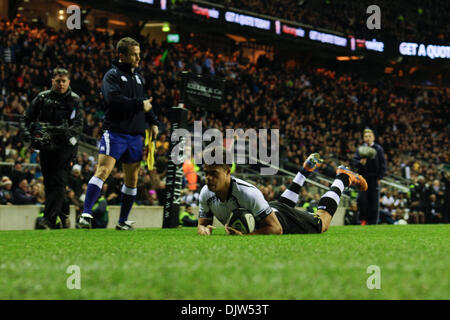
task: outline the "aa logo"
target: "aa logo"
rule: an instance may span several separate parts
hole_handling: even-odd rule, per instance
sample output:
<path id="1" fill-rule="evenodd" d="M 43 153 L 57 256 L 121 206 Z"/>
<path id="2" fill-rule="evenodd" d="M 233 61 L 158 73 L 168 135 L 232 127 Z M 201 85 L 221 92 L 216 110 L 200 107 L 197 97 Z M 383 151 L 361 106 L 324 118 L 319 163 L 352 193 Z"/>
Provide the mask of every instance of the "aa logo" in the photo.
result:
<path id="1" fill-rule="evenodd" d="M 380 267 L 375 265 L 372 265 L 368 267 L 366 271 L 368 274 L 372 274 L 367 280 L 366 282 L 367 288 L 371 290 L 376 289 L 381 289 L 381 272 Z"/>
<path id="2" fill-rule="evenodd" d="M 367 8 L 366 12 L 367 14 L 371 14 L 368 18 L 366 22 L 366 24 L 367 28 L 371 30 L 376 29 L 381 29 L 381 10 L 379 6 L 375 5 L 371 5 Z"/>
<path id="3" fill-rule="evenodd" d="M 67 9 L 66 11 L 68 15 L 67 22 L 66 20 L 66 25 L 69 30 L 80 29 L 81 29 L 81 13 L 80 9 L 81 8 L 76 5 L 70 5 Z"/>
<path id="4" fill-rule="evenodd" d="M 67 288 L 71 290 L 76 289 L 81 289 L 81 276 L 80 267 L 76 265 L 71 265 L 67 268 L 66 273 L 71 274 L 68 278 L 66 282 L 66 284 Z"/>

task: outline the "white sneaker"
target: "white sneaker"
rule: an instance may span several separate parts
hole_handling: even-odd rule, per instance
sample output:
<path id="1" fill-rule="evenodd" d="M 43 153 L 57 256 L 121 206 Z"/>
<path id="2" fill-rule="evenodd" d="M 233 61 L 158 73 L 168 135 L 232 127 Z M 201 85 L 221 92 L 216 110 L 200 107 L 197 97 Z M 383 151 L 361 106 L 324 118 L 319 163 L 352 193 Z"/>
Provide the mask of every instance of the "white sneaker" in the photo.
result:
<path id="1" fill-rule="evenodd" d="M 79 220 L 79 224 L 81 228 L 90 229 L 91 227 L 91 222 L 93 218 L 93 217 L 91 214 L 87 213 L 82 213 L 82 214 Z"/>
<path id="2" fill-rule="evenodd" d="M 128 220 L 123 223 L 120 223 L 118 222 L 115 229 L 118 230 L 134 231 L 135 229 L 131 226 L 136 222 L 134 221 L 130 221 Z"/>

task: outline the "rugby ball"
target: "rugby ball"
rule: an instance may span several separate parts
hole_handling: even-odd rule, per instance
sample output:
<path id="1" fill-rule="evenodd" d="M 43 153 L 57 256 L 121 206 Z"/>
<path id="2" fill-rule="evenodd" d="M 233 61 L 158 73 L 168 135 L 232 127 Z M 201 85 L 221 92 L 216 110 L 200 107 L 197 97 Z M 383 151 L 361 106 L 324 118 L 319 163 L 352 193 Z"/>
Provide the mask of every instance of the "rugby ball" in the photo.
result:
<path id="1" fill-rule="evenodd" d="M 242 208 L 238 208 L 233 211 L 230 215 L 227 221 L 227 225 L 245 234 L 253 232 L 255 229 L 255 219 L 253 215 L 246 209 Z"/>
<path id="2" fill-rule="evenodd" d="M 374 159 L 377 153 L 376 149 L 373 148 L 368 146 L 362 146 L 358 148 L 358 152 L 362 158 L 373 159 Z"/>

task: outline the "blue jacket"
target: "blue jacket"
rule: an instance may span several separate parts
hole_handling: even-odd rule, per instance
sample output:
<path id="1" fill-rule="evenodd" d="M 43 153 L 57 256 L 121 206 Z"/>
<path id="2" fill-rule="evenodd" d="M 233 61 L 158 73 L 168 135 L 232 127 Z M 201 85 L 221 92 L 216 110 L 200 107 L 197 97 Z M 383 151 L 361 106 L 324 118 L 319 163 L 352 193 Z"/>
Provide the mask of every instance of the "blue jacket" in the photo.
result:
<path id="1" fill-rule="evenodd" d="M 111 69 L 104 76 L 101 89 L 105 103 L 105 111 L 104 130 L 109 130 L 113 132 L 145 136 L 145 130 L 152 125 L 161 125 L 152 109 L 148 112 L 144 112 L 143 105 L 143 101 L 148 99 L 145 92 L 145 85 L 143 77 L 140 76 L 137 69 L 132 73 L 130 64 L 119 63 L 118 61 L 114 61 Z"/>
<path id="2" fill-rule="evenodd" d="M 387 168 L 384 150 L 379 144 L 376 143 L 371 147 L 376 149 L 377 153 L 374 159 L 368 159 L 365 166 L 360 163 L 361 157 L 357 149 L 354 155 L 352 162 L 352 166 L 357 169 L 359 174 L 366 178 L 371 177 L 375 177 L 378 179 L 382 179 L 386 172 L 386 166 Z M 362 145 L 367 146 L 365 143 Z"/>

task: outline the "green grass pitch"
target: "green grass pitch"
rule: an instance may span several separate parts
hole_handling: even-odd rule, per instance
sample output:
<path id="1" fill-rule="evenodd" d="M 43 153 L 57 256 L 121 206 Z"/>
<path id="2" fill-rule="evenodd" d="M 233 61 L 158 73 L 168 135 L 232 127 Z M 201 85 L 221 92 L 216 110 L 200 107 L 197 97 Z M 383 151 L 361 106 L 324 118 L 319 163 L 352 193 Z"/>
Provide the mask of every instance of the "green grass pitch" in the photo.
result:
<path id="1" fill-rule="evenodd" d="M 376 226 L 352 226 L 332 227 L 325 234 L 269 236 L 227 236 L 223 228 L 218 228 L 211 237 L 198 236 L 195 228 L 161 229 L 139 229 L 134 232 L 121 232 L 113 230 L 0 231 L 0 299 L 214 299 L 223 300 L 246 299 L 250 300 L 301 299 L 450 299 L 450 254 L 449 249 L 450 225 L 380 225 Z M 79 266 L 81 288 L 71 290 L 66 286 L 73 274 L 66 272 L 71 265 Z M 380 289 L 369 289 L 366 282 L 376 284 L 369 266 L 379 266 Z"/>

